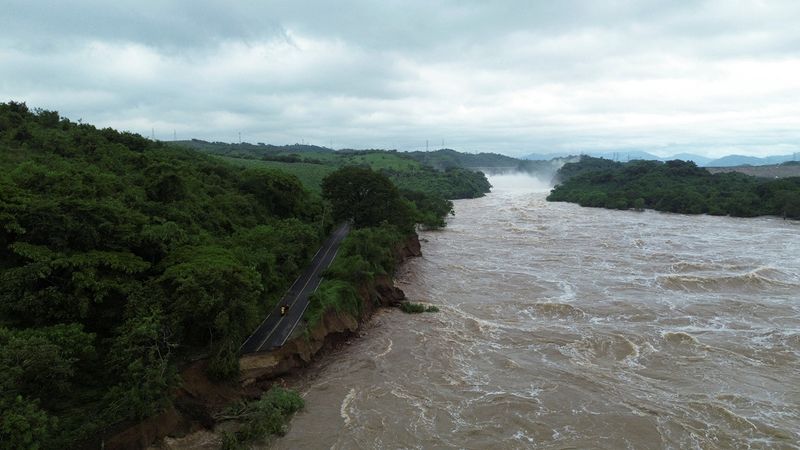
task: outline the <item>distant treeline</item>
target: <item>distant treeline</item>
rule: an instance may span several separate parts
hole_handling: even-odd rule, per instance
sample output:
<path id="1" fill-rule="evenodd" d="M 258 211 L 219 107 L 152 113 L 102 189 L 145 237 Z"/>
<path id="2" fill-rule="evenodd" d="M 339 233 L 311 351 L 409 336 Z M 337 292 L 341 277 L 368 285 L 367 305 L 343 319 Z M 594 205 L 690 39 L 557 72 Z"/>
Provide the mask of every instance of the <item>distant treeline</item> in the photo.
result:
<path id="1" fill-rule="evenodd" d="M 739 173 L 722 173 L 712 174 L 690 162 L 677 160 L 664 162 L 639 160 L 623 163 L 597 158 L 583 157 L 580 162 L 565 164 L 557 175 L 560 182 L 546 199 L 550 201 L 567 201 L 586 206 L 620 209 L 645 208 L 678 213 L 724 215 L 747 217 L 771 215 L 800 219 L 800 177 L 777 179 L 766 179 L 749 176 Z"/>
<path id="2" fill-rule="evenodd" d="M 298 144 L 284 145 L 280 146 L 262 143 L 253 144 L 245 142 L 239 143 L 211 142 L 198 139 L 193 139 L 189 140 L 175 141 L 172 143 L 208 153 L 239 157 L 248 157 L 259 158 L 266 155 L 290 154 L 334 152 L 330 148 L 312 145 L 302 144 Z"/>

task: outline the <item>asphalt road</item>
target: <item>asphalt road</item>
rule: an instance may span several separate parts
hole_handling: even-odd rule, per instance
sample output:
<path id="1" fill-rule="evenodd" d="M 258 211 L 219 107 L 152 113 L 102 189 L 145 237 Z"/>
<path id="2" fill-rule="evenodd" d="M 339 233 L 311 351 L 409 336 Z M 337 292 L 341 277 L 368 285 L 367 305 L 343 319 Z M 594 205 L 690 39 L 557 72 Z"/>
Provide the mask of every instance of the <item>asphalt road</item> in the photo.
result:
<path id="1" fill-rule="evenodd" d="M 342 224 L 327 239 L 319 249 L 306 269 L 295 281 L 280 301 L 262 323 L 240 347 L 240 354 L 268 351 L 283 345 L 294 330 L 301 319 L 308 306 L 310 295 L 315 292 L 322 280 L 321 274 L 333 261 L 341 243 L 350 231 L 350 224 Z M 286 314 L 281 314 L 281 306 L 287 306 Z"/>

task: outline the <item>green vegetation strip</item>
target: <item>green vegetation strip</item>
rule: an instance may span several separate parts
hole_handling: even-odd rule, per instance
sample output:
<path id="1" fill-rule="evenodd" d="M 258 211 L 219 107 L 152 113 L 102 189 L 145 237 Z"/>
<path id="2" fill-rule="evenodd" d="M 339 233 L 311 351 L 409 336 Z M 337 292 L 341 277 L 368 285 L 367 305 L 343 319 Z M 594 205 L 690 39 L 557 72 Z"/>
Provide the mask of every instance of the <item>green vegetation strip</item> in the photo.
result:
<path id="1" fill-rule="evenodd" d="M 433 305 L 427 306 L 423 304 L 409 302 L 401 303 L 400 308 L 403 312 L 411 314 L 421 313 L 428 312 L 439 312 L 439 308 Z"/>

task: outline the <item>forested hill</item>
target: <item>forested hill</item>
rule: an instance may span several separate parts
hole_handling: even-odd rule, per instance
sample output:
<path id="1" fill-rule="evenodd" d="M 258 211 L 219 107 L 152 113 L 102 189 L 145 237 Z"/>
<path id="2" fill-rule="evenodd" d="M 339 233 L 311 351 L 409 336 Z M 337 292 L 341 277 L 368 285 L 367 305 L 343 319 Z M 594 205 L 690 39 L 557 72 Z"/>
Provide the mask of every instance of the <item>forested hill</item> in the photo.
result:
<path id="1" fill-rule="evenodd" d="M 421 162 L 404 152 L 380 150 L 341 150 L 335 151 L 327 148 L 304 145 L 280 146 L 241 144 L 212 143 L 194 140 L 191 141 L 178 141 L 179 145 L 186 146 L 202 152 L 219 156 L 231 163 L 247 167 L 265 167 L 278 169 L 295 175 L 312 191 L 319 192 L 323 178 L 339 168 L 350 166 L 368 167 L 387 176 L 401 189 L 421 192 L 446 199 L 476 198 L 490 192 L 491 186 L 483 173 L 460 165 L 444 167 L 436 167 L 425 162 Z"/>
<path id="2" fill-rule="evenodd" d="M 524 172 L 541 178 L 548 181 L 553 174 L 563 163 L 576 160 L 576 157 L 555 158 L 547 160 L 534 160 L 520 159 L 496 153 L 464 153 L 449 149 L 441 149 L 427 152 L 418 151 L 406 153 L 412 158 L 424 164 L 443 170 L 455 167 L 486 171 L 491 174 L 499 173 Z"/>
<path id="3" fill-rule="evenodd" d="M 588 206 L 622 209 L 645 208 L 678 213 L 725 215 L 748 217 L 763 215 L 783 216 L 796 219 L 800 218 L 800 177 L 777 179 L 758 178 L 738 173 L 721 173 L 713 174 L 691 162 L 676 161 L 634 161 L 623 163 L 597 158 L 583 157 L 580 162 L 567 164 L 559 171 L 560 184 L 553 189 L 547 199 L 551 201 L 566 201 Z"/>
<path id="4" fill-rule="evenodd" d="M 314 145 L 298 144 L 279 146 L 261 143 L 253 144 L 244 142 L 240 144 L 220 142 L 212 142 L 196 139 L 175 141 L 174 144 L 195 149 L 207 153 L 215 154 L 234 157 L 255 158 L 259 158 L 273 156 L 277 157 L 295 154 L 312 153 L 327 153 L 335 151 L 329 148 Z"/>
<path id="5" fill-rule="evenodd" d="M 238 168 L 186 149 L 165 146 L 135 135 L 71 122 L 50 111 L 30 111 L 23 103 L 0 104 L 0 382 L 0 409 L 3 413 L 0 438 L 9 438 L 18 430 L 27 430 L 36 437 L 33 442 L 48 448 L 67 448 L 116 421 L 150 415 L 169 401 L 168 390 L 176 384 L 176 362 L 194 352 L 211 355 L 210 371 L 219 378 L 234 372 L 237 347 L 316 250 L 320 235 L 321 200 L 310 195 L 295 177 L 275 171 Z"/>
<path id="6" fill-rule="evenodd" d="M 14 448 L 72 448 L 122 420 L 142 418 L 164 407 L 178 382 L 178 364 L 196 356 L 208 357 L 208 374 L 221 379 L 235 377 L 238 369 L 237 349 L 314 254 L 333 219 L 322 220 L 323 198 L 308 191 L 294 175 L 262 167 L 242 168 L 192 150 L 151 141 L 134 134 L 70 122 L 53 111 L 31 110 L 23 103 L 0 104 L 0 413 L 0 446 Z M 378 218 L 401 239 L 417 221 L 440 225 L 450 206 L 445 202 L 416 191 L 398 199 L 394 185 L 368 170 L 363 176 L 382 184 L 395 205 L 388 220 Z M 390 253 L 393 241 L 379 249 Z"/>

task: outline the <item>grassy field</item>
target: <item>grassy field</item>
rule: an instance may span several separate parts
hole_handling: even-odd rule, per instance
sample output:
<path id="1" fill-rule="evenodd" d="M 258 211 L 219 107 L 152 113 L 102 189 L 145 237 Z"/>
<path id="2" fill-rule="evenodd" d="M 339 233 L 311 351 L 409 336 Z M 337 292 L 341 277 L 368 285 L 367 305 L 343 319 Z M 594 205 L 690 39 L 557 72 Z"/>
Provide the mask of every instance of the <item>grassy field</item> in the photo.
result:
<path id="1" fill-rule="evenodd" d="M 218 157 L 231 164 L 242 167 L 261 167 L 279 170 L 294 175 L 312 192 L 321 194 L 321 182 L 329 174 L 342 167 L 349 166 L 366 166 L 374 170 L 383 172 L 401 189 L 429 193 L 446 199 L 469 198 L 480 196 L 489 191 L 490 187 L 484 175 L 470 170 L 454 166 L 444 170 L 438 170 L 430 165 L 412 158 L 409 154 L 395 151 L 371 150 L 358 151 L 352 150 L 334 151 L 318 147 L 297 145 L 280 147 L 263 145 L 210 143 L 204 142 L 188 141 L 181 144 Z"/>
<path id="2" fill-rule="evenodd" d="M 360 165 L 364 164 L 369 165 L 373 170 L 389 169 L 387 170 L 406 171 L 419 169 L 423 166 L 418 162 L 404 155 L 402 156 L 388 152 L 382 152 L 380 153 L 372 153 L 349 155 L 345 155 L 342 159 L 346 165 Z"/>
<path id="3" fill-rule="evenodd" d="M 322 179 L 337 168 L 350 165 L 366 165 L 375 170 L 391 170 L 399 172 L 412 172 L 424 169 L 422 164 L 405 156 L 387 152 L 373 153 L 358 153 L 354 154 L 342 153 L 314 153 L 310 152 L 304 154 L 304 158 L 320 160 L 325 164 L 301 163 L 293 163 L 277 161 L 266 161 L 258 159 L 247 159 L 225 156 L 218 156 L 223 160 L 237 166 L 248 167 L 265 167 L 280 170 L 297 176 L 300 180 L 309 190 L 319 193 Z"/>
<path id="4" fill-rule="evenodd" d="M 324 177 L 335 170 L 336 166 L 305 163 L 291 163 L 245 159 L 230 157 L 221 157 L 219 158 L 231 164 L 244 167 L 264 167 L 283 171 L 290 174 L 297 176 L 305 187 L 311 191 L 317 193 L 321 193 L 321 183 Z"/>

